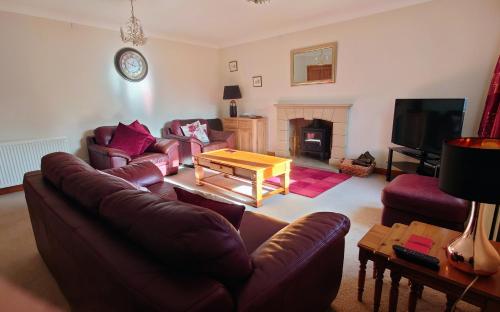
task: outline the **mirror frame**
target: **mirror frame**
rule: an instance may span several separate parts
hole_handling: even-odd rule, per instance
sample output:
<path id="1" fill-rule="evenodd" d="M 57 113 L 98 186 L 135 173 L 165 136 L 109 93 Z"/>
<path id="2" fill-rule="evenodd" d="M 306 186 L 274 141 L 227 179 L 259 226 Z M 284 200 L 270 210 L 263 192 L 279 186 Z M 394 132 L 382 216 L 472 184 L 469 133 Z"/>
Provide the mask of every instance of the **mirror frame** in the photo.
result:
<path id="1" fill-rule="evenodd" d="M 295 49 L 290 52 L 290 76 L 291 86 L 309 85 L 313 84 L 317 84 L 336 83 L 336 73 L 337 51 L 337 42 L 329 42 L 331 43 L 321 44 L 303 48 Z M 323 49 L 326 48 L 332 48 L 332 79 L 319 80 L 307 82 L 294 82 L 294 56 L 299 53 L 304 53 L 317 50 Z"/>

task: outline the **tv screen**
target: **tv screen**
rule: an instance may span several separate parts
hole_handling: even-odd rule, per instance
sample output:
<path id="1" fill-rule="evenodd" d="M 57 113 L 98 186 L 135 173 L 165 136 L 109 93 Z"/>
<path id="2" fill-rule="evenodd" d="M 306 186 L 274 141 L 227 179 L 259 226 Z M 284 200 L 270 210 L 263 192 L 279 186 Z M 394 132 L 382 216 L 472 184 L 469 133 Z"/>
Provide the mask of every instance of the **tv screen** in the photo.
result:
<path id="1" fill-rule="evenodd" d="M 392 143 L 434 154 L 440 154 L 443 141 L 449 139 L 456 138 L 461 136 L 466 99 L 396 99 L 395 105 L 392 136 Z"/>

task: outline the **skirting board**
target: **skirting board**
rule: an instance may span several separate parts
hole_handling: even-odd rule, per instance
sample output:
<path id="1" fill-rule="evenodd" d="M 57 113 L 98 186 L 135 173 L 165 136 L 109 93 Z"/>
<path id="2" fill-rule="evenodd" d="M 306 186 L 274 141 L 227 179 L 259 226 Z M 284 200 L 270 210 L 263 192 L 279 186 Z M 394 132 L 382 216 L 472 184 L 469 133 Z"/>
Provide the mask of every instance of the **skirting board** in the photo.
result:
<path id="1" fill-rule="evenodd" d="M 19 192 L 24 190 L 22 185 L 16 185 L 14 186 L 13 186 L 5 188 L 1 188 L 0 191 L 0 195 L 3 195 L 12 193 Z"/>

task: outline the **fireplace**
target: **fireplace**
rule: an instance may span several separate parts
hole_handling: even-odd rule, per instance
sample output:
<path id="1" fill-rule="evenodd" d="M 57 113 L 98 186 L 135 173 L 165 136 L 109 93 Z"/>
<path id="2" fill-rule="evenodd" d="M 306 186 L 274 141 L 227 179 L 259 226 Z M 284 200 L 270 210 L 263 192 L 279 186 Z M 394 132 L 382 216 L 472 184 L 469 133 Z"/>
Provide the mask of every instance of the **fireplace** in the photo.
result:
<path id="1" fill-rule="evenodd" d="M 301 154 L 310 154 L 317 155 L 322 160 L 330 158 L 330 154 L 332 135 L 332 127 L 326 122 L 318 119 L 314 119 L 312 123 L 308 126 L 301 129 L 301 137 L 300 148 Z"/>
<path id="2" fill-rule="evenodd" d="M 307 126 L 307 124 L 296 127 L 293 121 L 300 119 L 305 120 L 309 123 L 314 119 L 321 119 L 327 121 L 332 122 L 332 137 L 329 163 L 333 165 L 337 164 L 345 157 L 347 145 L 347 132 L 349 117 L 349 111 L 352 105 L 348 104 L 274 104 L 277 110 L 276 129 L 276 141 L 275 152 L 277 156 L 286 157 L 294 157 L 300 153 L 300 129 Z M 294 134 L 297 130 L 297 135 Z"/>

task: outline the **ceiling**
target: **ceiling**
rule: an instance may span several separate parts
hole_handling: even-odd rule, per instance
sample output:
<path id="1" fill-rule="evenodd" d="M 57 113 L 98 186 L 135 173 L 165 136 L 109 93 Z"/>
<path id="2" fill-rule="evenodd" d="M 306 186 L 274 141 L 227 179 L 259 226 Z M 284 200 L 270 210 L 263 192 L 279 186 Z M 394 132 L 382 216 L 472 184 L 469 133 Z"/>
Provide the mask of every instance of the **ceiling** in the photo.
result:
<path id="1" fill-rule="evenodd" d="M 363 16 L 425 2 L 429 0 L 273 0 L 269 3 L 259 5 L 242 0 L 135 0 L 135 14 L 142 22 L 146 35 L 215 47 L 224 47 L 275 36 Z M 112 29 L 116 30 L 127 21 L 130 14 L 129 0 L 0 0 L 0 10 Z"/>

